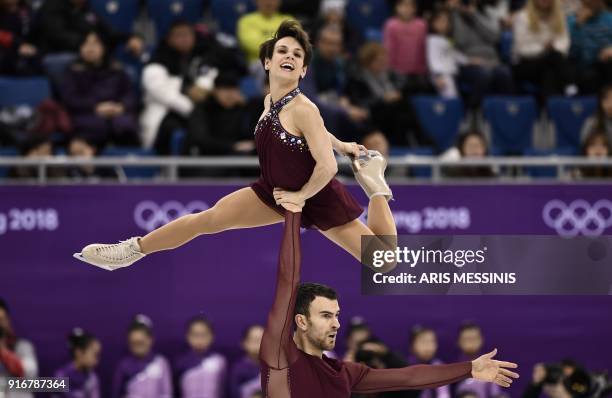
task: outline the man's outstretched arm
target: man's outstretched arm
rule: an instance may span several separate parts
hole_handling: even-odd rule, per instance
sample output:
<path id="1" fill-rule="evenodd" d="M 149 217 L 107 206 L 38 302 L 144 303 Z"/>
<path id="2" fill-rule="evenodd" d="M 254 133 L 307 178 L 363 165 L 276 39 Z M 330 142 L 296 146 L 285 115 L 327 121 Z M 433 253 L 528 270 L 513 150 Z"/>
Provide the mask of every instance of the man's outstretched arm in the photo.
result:
<path id="1" fill-rule="evenodd" d="M 372 369 L 360 364 L 346 363 L 352 382 L 352 391 L 358 393 L 366 393 L 415 389 L 430 389 L 457 382 L 463 379 L 471 377 L 483 381 L 492 382 L 507 388 L 512 382 L 512 378 L 518 378 L 518 374 L 507 369 L 510 368 L 517 368 L 517 364 L 491 359 L 496 355 L 497 349 L 472 361 L 441 365 L 418 365 L 395 369 Z"/>
<path id="2" fill-rule="evenodd" d="M 294 213 L 287 210 L 285 214 L 285 224 L 279 256 L 279 264 L 277 274 L 276 290 L 272 307 L 269 313 L 266 326 L 262 340 L 260 352 L 260 360 L 266 364 L 269 368 L 278 370 L 288 368 L 292 360 L 297 358 L 297 348 L 292 340 L 293 328 L 293 317 L 296 297 L 300 279 L 301 252 L 300 247 L 300 229 L 301 213 Z"/>

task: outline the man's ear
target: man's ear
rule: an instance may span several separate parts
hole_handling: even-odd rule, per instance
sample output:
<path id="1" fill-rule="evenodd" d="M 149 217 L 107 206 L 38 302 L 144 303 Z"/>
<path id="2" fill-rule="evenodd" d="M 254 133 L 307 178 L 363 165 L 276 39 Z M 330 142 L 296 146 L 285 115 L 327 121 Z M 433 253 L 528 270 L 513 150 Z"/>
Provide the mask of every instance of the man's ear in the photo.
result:
<path id="1" fill-rule="evenodd" d="M 304 332 L 307 330 L 307 320 L 305 315 L 301 314 L 296 314 L 294 320 L 295 318 L 295 321 L 297 328 Z"/>

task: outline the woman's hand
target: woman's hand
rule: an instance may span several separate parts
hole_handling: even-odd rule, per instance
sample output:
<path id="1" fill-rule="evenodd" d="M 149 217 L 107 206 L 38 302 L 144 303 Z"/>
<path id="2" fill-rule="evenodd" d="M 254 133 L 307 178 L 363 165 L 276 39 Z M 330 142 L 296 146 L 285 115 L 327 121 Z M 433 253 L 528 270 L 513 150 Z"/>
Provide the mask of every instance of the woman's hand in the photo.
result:
<path id="1" fill-rule="evenodd" d="M 299 191 L 295 192 L 287 191 L 280 188 L 275 188 L 273 192 L 274 197 L 277 205 L 280 205 L 284 208 L 290 211 L 295 212 L 300 212 L 305 204 L 305 199 Z"/>
<path id="2" fill-rule="evenodd" d="M 359 144 L 355 142 L 340 142 L 340 143 L 337 149 L 337 152 L 344 156 L 355 157 L 353 158 L 359 157 L 361 152 L 367 152 L 367 148 L 363 145 Z"/>

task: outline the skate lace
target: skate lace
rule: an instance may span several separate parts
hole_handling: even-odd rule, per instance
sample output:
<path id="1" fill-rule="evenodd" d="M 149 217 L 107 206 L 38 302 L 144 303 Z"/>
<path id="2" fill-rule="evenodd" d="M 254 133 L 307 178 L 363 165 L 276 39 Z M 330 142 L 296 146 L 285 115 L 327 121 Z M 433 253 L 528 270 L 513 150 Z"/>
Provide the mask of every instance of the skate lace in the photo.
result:
<path id="1" fill-rule="evenodd" d="M 103 246 L 96 249 L 96 254 L 109 260 L 114 261 L 118 261 L 122 260 L 129 259 L 137 255 L 138 253 L 130 247 L 129 239 L 115 244 Z"/>

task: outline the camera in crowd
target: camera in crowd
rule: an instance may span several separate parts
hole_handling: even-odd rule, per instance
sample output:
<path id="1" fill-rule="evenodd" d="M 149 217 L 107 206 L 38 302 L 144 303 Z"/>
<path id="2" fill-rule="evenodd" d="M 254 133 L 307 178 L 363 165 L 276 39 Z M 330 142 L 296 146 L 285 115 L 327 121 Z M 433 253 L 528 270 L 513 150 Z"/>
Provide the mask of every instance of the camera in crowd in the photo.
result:
<path id="1" fill-rule="evenodd" d="M 559 363 L 539 364 L 534 368 L 534 383 L 541 384 L 544 392 L 551 398 L 600 398 L 609 397 L 612 392 L 612 380 L 606 372 L 590 372 L 580 366 L 572 360 L 564 360 Z"/>

